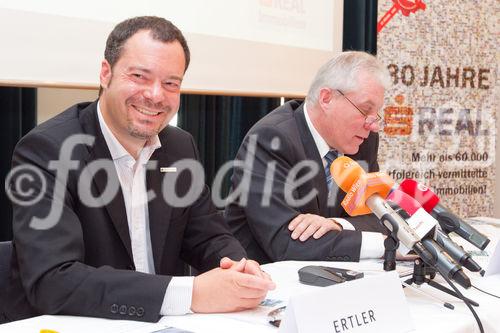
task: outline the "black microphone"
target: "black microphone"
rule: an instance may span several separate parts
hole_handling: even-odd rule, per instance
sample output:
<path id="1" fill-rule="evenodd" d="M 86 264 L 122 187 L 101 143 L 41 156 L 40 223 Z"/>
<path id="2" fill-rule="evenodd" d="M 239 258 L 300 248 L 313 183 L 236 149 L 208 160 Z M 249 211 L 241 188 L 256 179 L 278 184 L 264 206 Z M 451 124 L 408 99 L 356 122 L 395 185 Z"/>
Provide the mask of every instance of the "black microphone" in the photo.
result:
<path id="1" fill-rule="evenodd" d="M 456 262 L 435 242 L 431 238 L 427 238 L 423 240 L 422 239 L 422 243 L 427 250 L 432 254 L 434 262 L 433 264 L 428 263 L 437 269 L 442 275 L 447 277 L 455 281 L 463 287 L 467 289 L 471 287 L 471 281 Z"/>
<path id="2" fill-rule="evenodd" d="M 412 197 L 419 202 L 424 209 L 437 219 L 442 229 L 446 233 L 454 232 L 478 248 L 484 250 L 490 241 L 488 238 L 445 207 L 439 203 L 439 199 L 436 194 L 431 191 L 428 187 L 411 179 L 406 179 L 400 184 L 399 189 Z"/>
<path id="3" fill-rule="evenodd" d="M 440 231 L 435 229 L 438 222 L 423 209 L 417 201 L 405 193 L 397 189 L 390 194 L 387 199 L 394 202 L 407 212 L 410 217 L 406 219 L 409 225 L 423 226 L 425 225 L 429 226 L 426 230 L 422 240 L 423 247 L 432 254 L 432 260 L 426 262 L 426 258 L 422 258 L 427 264 L 434 267 L 443 275 L 455 281 L 465 288 L 469 288 L 471 285 L 470 279 L 466 276 L 461 267 L 447 251 L 432 239 L 434 233 L 440 233 Z M 442 232 L 439 239 L 447 246 L 454 242 L 444 235 L 447 239 L 444 238 Z"/>
<path id="4" fill-rule="evenodd" d="M 481 233 L 456 215 L 440 204 L 437 204 L 432 211 L 432 215 L 438 220 L 442 229 L 447 233 L 454 232 L 478 248 L 482 250 L 486 248 L 490 241 L 485 235 Z"/>
<path id="5" fill-rule="evenodd" d="M 481 266 L 472 258 L 472 256 L 461 247 L 451 240 L 442 230 L 438 229 L 436 232 L 435 237 L 436 242 L 442 247 L 443 247 L 450 256 L 464 267 L 473 272 L 478 272 L 482 270 Z"/>

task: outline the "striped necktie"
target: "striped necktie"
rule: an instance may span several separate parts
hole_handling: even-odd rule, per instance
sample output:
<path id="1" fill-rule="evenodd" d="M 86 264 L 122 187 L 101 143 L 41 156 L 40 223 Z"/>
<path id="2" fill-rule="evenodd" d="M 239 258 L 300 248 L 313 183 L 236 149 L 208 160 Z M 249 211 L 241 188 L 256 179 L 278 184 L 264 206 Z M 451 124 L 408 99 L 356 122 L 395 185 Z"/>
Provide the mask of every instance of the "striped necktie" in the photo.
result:
<path id="1" fill-rule="evenodd" d="M 325 171 L 326 180 L 327 182 L 328 192 L 330 192 L 332 188 L 333 182 L 332 175 L 331 177 L 330 167 L 333 161 L 337 158 L 338 154 L 335 150 L 330 150 L 326 155 L 325 153 L 324 159 L 326 163 L 324 171 Z"/>

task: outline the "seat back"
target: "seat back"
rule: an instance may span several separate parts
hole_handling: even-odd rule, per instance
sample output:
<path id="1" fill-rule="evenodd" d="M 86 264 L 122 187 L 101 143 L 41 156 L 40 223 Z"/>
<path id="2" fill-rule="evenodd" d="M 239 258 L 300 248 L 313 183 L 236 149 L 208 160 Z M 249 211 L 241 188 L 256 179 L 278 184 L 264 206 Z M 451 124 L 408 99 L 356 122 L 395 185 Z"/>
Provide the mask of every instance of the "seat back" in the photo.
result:
<path id="1" fill-rule="evenodd" d="M 9 280 L 10 274 L 10 270 L 12 251 L 12 241 L 6 241 L 4 242 L 0 242 L 0 291 L 7 287 L 6 286 Z"/>

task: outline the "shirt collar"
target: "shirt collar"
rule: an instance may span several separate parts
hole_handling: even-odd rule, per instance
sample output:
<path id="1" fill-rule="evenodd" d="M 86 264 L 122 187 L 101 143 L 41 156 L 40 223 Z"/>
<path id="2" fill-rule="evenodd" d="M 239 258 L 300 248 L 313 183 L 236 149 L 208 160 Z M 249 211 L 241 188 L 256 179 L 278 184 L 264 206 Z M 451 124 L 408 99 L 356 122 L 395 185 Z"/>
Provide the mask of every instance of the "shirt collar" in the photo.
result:
<path id="1" fill-rule="evenodd" d="M 103 117 L 100 107 L 100 101 L 98 101 L 97 106 L 97 111 L 99 123 L 100 127 L 109 150 L 111 154 L 112 160 L 117 160 L 122 158 L 128 156 L 133 159 L 133 158 L 128 152 L 121 144 L 115 136 L 111 131 L 107 125 Z M 161 147 L 161 143 L 157 134 L 149 140 L 148 140 L 142 150 L 139 158 L 141 159 L 144 151 L 148 151 L 147 155 L 147 159 L 149 159 L 153 152 L 157 149 Z"/>
<path id="2" fill-rule="evenodd" d="M 321 157 L 323 158 L 331 149 L 325 140 L 323 139 L 314 126 L 308 114 L 308 109 L 307 111 L 306 103 L 304 103 L 304 113 L 307 125 L 312 136 L 314 140 L 316 146 Z"/>

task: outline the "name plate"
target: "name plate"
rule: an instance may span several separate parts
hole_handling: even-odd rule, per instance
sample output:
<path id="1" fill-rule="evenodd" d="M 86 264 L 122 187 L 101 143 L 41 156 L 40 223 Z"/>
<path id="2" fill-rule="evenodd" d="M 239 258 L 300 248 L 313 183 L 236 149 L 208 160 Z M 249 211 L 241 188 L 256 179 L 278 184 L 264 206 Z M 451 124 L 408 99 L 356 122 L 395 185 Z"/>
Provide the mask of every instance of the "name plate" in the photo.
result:
<path id="1" fill-rule="evenodd" d="M 330 333 L 375 332 L 409 332 L 415 330 L 398 274 L 394 272 L 388 272 L 323 288 L 291 297 L 288 303 L 285 315 L 278 332 L 285 333 L 326 332 Z"/>

